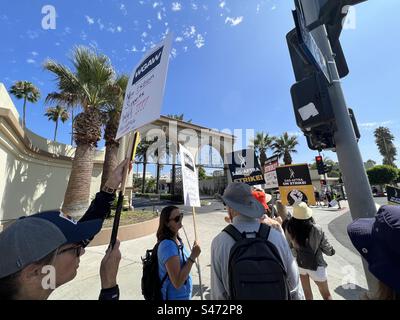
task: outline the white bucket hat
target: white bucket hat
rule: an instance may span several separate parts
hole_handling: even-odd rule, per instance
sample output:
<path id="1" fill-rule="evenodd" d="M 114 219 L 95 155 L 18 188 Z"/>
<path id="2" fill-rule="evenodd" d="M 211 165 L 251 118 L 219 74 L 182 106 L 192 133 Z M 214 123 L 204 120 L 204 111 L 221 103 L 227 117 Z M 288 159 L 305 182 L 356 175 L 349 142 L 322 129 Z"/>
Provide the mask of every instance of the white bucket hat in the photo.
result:
<path id="1" fill-rule="evenodd" d="M 293 217 L 299 220 L 306 220 L 310 219 L 313 215 L 312 209 L 308 207 L 306 203 L 302 202 L 299 202 L 293 206 Z"/>

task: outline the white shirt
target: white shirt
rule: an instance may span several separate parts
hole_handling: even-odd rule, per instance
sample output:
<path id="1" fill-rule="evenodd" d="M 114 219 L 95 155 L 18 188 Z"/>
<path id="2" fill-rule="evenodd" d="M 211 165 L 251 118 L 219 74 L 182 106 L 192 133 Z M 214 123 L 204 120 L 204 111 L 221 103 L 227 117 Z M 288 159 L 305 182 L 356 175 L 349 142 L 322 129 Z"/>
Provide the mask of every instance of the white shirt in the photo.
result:
<path id="1" fill-rule="evenodd" d="M 211 300 L 225 300 L 229 299 L 229 279 L 228 266 L 230 250 L 234 246 L 235 241 L 227 232 L 222 232 L 213 239 L 211 247 Z M 283 233 L 271 227 L 271 230 L 268 239 L 277 249 L 283 262 L 287 276 L 288 284 L 292 300 L 304 300 L 304 294 L 300 283 L 298 267 Z M 258 232 L 260 225 L 259 219 L 248 218 L 244 216 L 236 216 L 233 220 L 233 226 L 237 228 L 239 232 Z"/>

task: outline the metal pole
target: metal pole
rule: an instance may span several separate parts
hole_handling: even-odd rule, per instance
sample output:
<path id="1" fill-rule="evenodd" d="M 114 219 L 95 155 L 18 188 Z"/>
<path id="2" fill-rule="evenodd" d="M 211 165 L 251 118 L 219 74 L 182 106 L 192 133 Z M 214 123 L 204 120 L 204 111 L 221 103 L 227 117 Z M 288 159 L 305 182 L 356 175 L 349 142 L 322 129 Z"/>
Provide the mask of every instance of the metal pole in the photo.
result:
<path id="1" fill-rule="evenodd" d="M 203 294 L 201 280 L 201 274 L 199 260 L 198 262 L 197 260 L 196 265 L 198 271 L 199 277 L 199 288 L 201 299 L 202 301 L 203 299 Z M 192 248 L 188 237 L 185 229 L 183 225 L 182 224 L 182 228 L 184 232 L 186 238 L 190 251 L 192 251 Z"/>
<path id="2" fill-rule="evenodd" d="M 203 300 L 203 292 L 202 285 L 201 272 L 200 263 L 200 259 L 201 258 L 197 257 L 197 265 L 196 263 L 198 270 L 199 278 L 199 282 L 200 290 L 201 300 Z M 196 216 L 195 209 L 196 208 L 192 207 L 192 212 L 194 228 L 195 235 L 195 239 L 196 243 L 198 242 L 198 238 L 196 222 Z"/>
<path id="3" fill-rule="evenodd" d="M 350 117 L 341 84 L 333 53 L 325 26 L 324 25 L 314 30 L 313 33 L 317 43 L 326 56 L 331 77 L 332 83 L 328 89 L 335 116 L 337 129 L 334 135 L 339 163 L 347 193 L 350 210 L 353 220 L 360 218 L 372 218 L 376 213 L 376 208 L 367 176 Z M 377 288 L 377 280 L 368 270 L 367 263 L 363 260 L 364 269 L 369 288 L 372 291 Z"/>

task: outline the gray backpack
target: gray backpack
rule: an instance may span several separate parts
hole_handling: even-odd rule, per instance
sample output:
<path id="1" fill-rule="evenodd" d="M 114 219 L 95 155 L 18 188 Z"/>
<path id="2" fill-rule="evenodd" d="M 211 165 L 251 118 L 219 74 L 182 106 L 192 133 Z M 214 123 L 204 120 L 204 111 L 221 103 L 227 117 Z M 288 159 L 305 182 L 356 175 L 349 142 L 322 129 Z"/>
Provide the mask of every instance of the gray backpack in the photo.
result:
<path id="1" fill-rule="evenodd" d="M 258 232 L 253 232 L 257 236 L 252 238 L 247 237 L 248 233 L 241 233 L 231 224 L 226 227 L 223 231 L 229 234 L 236 242 L 230 252 L 228 272 L 229 272 L 230 299 L 235 300 L 290 300 L 290 292 L 288 286 L 286 272 L 279 253 L 276 248 L 271 242 L 267 240 L 270 232 L 270 227 L 262 223 Z"/>

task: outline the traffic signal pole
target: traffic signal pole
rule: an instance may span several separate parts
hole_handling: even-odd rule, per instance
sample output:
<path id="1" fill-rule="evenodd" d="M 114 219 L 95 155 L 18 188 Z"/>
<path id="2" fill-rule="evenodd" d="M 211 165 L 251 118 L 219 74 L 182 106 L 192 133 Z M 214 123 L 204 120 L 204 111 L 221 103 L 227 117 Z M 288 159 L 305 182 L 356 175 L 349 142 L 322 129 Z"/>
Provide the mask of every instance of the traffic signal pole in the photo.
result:
<path id="1" fill-rule="evenodd" d="M 339 164 L 343 177 L 343 181 L 346 188 L 351 215 L 353 220 L 360 218 L 370 218 L 374 217 L 377 211 L 363 162 L 347 107 L 333 53 L 325 26 L 323 25 L 314 30 L 313 33 L 316 41 L 325 54 L 328 61 L 328 68 L 333 83 L 328 87 L 330 98 L 332 102 L 336 123 L 336 131 L 334 136 Z M 377 280 L 368 270 L 367 263 L 363 260 L 364 269 L 370 291 L 374 291 L 377 287 Z"/>

